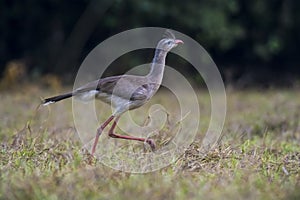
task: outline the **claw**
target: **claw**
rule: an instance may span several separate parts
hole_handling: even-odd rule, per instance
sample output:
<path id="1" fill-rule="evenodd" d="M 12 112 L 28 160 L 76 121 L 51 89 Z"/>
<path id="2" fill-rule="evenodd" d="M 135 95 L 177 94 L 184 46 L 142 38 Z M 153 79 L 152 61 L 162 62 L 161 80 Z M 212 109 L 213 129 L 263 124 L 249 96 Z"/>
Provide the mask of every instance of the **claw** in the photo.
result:
<path id="1" fill-rule="evenodd" d="M 155 140 L 149 139 L 146 140 L 146 141 L 150 146 L 153 152 L 154 150 L 155 152 L 156 145 L 154 141 Z"/>

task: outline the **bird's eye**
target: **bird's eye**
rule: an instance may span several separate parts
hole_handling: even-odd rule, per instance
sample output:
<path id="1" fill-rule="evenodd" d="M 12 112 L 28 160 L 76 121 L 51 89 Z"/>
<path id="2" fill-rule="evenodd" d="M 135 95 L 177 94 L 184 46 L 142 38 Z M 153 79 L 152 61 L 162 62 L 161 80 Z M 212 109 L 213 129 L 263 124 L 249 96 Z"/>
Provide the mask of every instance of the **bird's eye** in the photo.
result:
<path id="1" fill-rule="evenodd" d="M 168 41 L 167 44 L 170 45 L 171 43 L 171 41 Z"/>

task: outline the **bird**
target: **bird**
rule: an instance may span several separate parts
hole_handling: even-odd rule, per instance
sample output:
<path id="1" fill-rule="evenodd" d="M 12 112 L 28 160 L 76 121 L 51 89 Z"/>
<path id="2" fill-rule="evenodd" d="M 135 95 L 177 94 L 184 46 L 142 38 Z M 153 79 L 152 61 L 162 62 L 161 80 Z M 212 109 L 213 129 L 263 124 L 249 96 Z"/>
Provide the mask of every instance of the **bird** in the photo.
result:
<path id="1" fill-rule="evenodd" d="M 162 38 L 157 44 L 152 62 L 150 64 L 150 70 L 148 74 L 143 76 L 137 75 L 118 75 L 99 79 L 86 84 L 70 92 L 56 96 L 44 99 L 42 103 L 44 105 L 52 104 L 65 99 L 73 97 L 80 100 L 86 101 L 96 99 L 98 99 L 112 106 L 114 110 L 111 116 L 107 120 L 103 122 L 97 130 L 91 152 L 94 156 L 99 138 L 105 128 L 112 122 L 112 125 L 108 132 L 108 136 L 120 139 L 140 141 L 149 144 L 153 152 L 156 147 L 156 145 L 153 139 L 136 137 L 125 135 L 121 135 L 114 133 L 114 130 L 117 125 L 118 121 L 122 114 L 129 110 L 132 110 L 140 107 L 149 101 L 154 94 L 158 91 L 162 82 L 166 59 L 168 52 L 179 44 L 185 44 L 181 39 L 176 39 L 173 33 L 168 28 Z"/>

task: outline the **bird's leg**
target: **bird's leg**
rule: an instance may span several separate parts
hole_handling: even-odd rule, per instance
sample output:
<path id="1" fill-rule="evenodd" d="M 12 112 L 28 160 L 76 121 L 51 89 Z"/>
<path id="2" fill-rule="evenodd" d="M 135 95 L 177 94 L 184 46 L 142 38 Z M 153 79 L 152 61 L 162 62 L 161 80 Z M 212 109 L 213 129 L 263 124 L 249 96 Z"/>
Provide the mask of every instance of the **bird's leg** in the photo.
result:
<path id="1" fill-rule="evenodd" d="M 104 129 L 114 118 L 113 114 L 112 116 L 107 119 L 97 130 L 96 136 L 94 142 L 92 150 L 92 154 L 93 156 L 96 150 L 96 148 L 98 141 L 99 137 Z"/>
<path id="2" fill-rule="evenodd" d="M 156 146 L 154 141 L 151 139 L 135 137 L 131 136 L 121 135 L 116 134 L 113 132 L 116 126 L 119 119 L 119 117 L 117 117 L 113 123 L 113 124 L 108 133 L 109 136 L 113 138 L 125 139 L 130 140 L 135 140 L 143 142 L 147 142 L 150 146 L 152 150 L 153 151 L 154 151 Z"/>

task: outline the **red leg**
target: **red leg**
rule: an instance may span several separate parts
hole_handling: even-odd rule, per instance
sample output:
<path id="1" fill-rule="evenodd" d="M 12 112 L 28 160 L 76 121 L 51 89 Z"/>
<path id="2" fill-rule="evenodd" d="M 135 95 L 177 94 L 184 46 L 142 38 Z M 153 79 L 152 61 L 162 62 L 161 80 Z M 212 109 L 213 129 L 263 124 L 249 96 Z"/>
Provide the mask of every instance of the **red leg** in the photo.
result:
<path id="1" fill-rule="evenodd" d="M 114 133 L 113 132 L 116 126 L 119 119 L 119 116 L 118 119 L 117 117 L 113 123 L 112 127 L 110 128 L 109 133 L 108 133 L 110 137 L 115 138 L 131 140 L 134 140 L 143 142 L 147 142 L 150 146 L 153 151 L 155 150 L 155 143 L 152 139 L 142 138 L 130 136 L 122 135 L 118 135 Z"/>
<path id="2" fill-rule="evenodd" d="M 92 154 L 93 156 L 96 150 L 96 148 L 99 138 L 99 137 L 104 129 L 114 118 L 113 114 L 112 116 L 105 121 L 97 130 L 96 136 L 94 142 L 92 150 Z"/>

